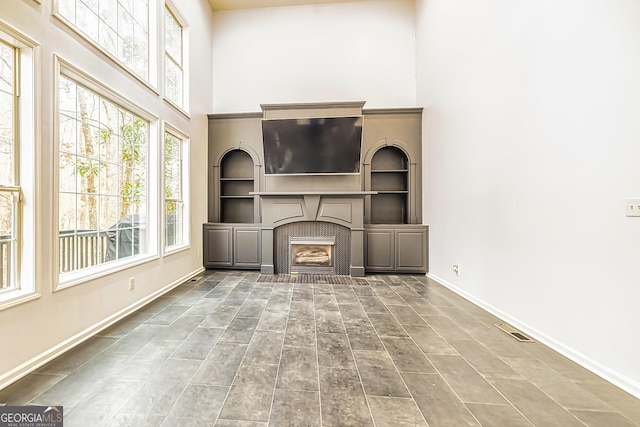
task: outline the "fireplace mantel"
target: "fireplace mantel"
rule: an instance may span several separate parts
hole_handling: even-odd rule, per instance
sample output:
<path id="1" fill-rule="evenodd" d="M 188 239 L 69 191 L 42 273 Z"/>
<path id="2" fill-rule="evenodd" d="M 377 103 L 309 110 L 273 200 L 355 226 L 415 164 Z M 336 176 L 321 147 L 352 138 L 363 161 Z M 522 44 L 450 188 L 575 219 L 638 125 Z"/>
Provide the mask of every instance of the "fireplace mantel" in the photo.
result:
<path id="1" fill-rule="evenodd" d="M 308 191 L 306 192 L 297 191 L 293 192 L 250 192 L 249 195 L 255 195 L 263 197 L 284 197 L 307 196 L 342 196 L 346 197 L 355 196 L 363 196 L 377 194 L 379 193 L 376 191 Z"/>
<path id="2" fill-rule="evenodd" d="M 261 232 L 262 242 L 262 253 L 261 272 L 267 274 L 274 274 L 274 229 L 283 225 L 301 221 L 308 222 L 327 222 L 337 224 L 348 228 L 351 234 L 350 245 L 350 275 L 355 276 L 364 276 L 364 197 L 376 193 L 369 191 L 315 191 L 301 192 L 254 192 L 250 194 L 260 197 L 262 210 Z"/>

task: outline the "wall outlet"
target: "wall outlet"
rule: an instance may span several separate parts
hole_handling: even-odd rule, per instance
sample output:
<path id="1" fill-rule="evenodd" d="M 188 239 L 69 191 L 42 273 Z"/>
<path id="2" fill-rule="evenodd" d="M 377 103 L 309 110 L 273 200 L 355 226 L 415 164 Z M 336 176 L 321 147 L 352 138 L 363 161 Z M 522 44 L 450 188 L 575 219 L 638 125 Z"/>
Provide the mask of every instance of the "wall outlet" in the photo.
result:
<path id="1" fill-rule="evenodd" d="M 198 250 L 197 254 L 197 258 L 200 259 L 201 257 L 201 250 Z"/>
<path id="2" fill-rule="evenodd" d="M 452 267 L 452 271 L 457 275 L 459 275 L 459 265 L 455 264 Z"/>
<path id="3" fill-rule="evenodd" d="M 134 290 L 135 288 L 135 277 L 130 277 L 129 280 L 129 287 L 128 285 L 129 290 Z"/>
<path id="4" fill-rule="evenodd" d="M 626 216 L 629 217 L 640 217 L 640 198 L 630 198 L 626 200 Z"/>

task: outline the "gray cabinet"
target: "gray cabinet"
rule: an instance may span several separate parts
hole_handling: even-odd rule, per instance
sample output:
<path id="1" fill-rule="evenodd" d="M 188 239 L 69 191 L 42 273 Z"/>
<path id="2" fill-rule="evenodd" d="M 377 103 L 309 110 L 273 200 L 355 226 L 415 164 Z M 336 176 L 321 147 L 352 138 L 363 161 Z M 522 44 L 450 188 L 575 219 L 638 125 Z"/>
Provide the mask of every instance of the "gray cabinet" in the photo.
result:
<path id="1" fill-rule="evenodd" d="M 247 225 L 211 223 L 205 223 L 203 227 L 204 259 L 204 268 L 226 268 L 259 269 L 261 261 L 261 243 L 260 236 L 261 230 L 259 226 L 251 225 Z"/>
<path id="2" fill-rule="evenodd" d="M 366 225 L 365 234 L 366 255 L 365 268 L 367 272 L 391 272 L 426 273 L 428 269 L 427 261 L 428 257 L 428 227 L 423 225 Z"/>
<path id="3" fill-rule="evenodd" d="M 233 258 L 234 266 L 238 268 L 260 268 L 261 262 L 261 242 L 260 238 L 261 234 L 261 229 L 258 227 L 234 227 L 233 232 Z"/>

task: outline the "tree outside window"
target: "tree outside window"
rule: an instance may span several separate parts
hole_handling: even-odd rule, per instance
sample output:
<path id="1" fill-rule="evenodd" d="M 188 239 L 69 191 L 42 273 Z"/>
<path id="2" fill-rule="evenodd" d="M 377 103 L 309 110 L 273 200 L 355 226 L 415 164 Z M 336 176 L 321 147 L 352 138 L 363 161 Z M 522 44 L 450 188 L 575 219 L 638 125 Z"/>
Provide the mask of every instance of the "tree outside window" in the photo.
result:
<path id="1" fill-rule="evenodd" d="M 149 80 L 149 5 L 148 0 L 57 0 L 57 13 L 86 36 L 120 61 L 136 74 L 145 80 Z"/>
<path id="2" fill-rule="evenodd" d="M 147 252 L 148 158 L 148 145 L 149 123 L 131 112 L 64 76 L 59 77 L 59 196 L 60 274 L 97 265 Z"/>

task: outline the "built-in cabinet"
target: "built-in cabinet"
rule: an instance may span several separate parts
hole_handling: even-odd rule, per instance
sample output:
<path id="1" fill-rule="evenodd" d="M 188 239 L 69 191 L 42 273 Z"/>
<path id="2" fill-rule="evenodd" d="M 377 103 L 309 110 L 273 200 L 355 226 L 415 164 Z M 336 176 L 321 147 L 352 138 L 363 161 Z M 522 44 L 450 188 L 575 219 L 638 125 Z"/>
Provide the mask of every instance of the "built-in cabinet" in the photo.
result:
<path id="1" fill-rule="evenodd" d="M 261 230 L 260 226 L 239 224 L 220 224 L 206 223 L 203 227 L 204 257 L 204 266 L 207 268 L 221 268 L 225 267 L 229 268 L 252 269 L 260 268 L 261 260 Z"/>
<path id="2" fill-rule="evenodd" d="M 427 251 L 428 233 L 427 227 L 423 225 L 398 225 L 394 226 L 384 225 L 366 225 L 365 230 L 365 270 L 372 272 L 403 272 L 407 273 L 426 272 L 428 268 L 428 255 Z"/>
<path id="3" fill-rule="evenodd" d="M 422 108 L 363 109 L 364 102 L 340 103 L 288 104 L 263 105 L 260 113 L 215 114 L 209 116 L 208 222 L 203 227 L 204 266 L 208 268 L 236 268 L 259 269 L 264 272 L 274 271 L 275 244 L 272 240 L 274 228 L 292 221 L 323 221 L 351 227 L 351 274 L 361 275 L 367 272 L 396 272 L 419 273 L 427 272 L 428 247 L 427 226 L 422 224 Z M 361 166 L 359 174 L 295 175 L 266 175 L 263 168 L 262 119 L 353 116 L 363 116 Z M 360 212 L 353 212 L 351 198 L 362 200 Z M 273 219 L 276 212 L 280 214 L 277 221 Z"/>

